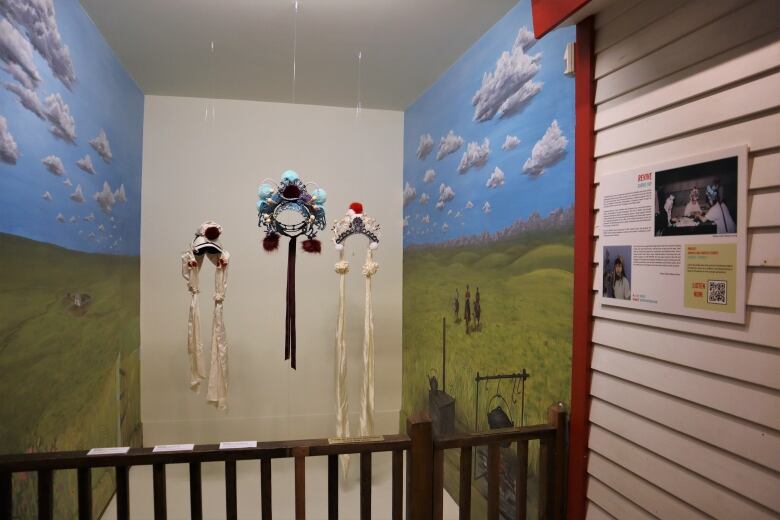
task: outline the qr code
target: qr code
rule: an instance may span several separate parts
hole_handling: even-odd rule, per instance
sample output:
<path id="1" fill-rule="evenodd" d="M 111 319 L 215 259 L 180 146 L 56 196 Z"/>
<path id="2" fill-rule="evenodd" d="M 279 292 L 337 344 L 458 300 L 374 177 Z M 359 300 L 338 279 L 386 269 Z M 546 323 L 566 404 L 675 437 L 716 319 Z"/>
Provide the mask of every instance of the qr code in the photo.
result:
<path id="1" fill-rule="evenodd" d="M 708 280 L 707 303 L 714 304 L 727 305 L 727 282 L 724 280 Z"/>

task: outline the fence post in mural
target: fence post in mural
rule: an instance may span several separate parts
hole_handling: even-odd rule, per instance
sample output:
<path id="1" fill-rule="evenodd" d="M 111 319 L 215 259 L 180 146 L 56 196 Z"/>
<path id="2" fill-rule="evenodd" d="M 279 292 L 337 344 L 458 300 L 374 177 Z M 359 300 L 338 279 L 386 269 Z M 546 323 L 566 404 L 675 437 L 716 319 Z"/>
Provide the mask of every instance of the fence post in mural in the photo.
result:
<path id="1" fill-rule="evenodd" d="M 553 488 L 552 492 L 554 499 L 551 511 L 554 519 L 564 519 L 564 505 L 566 501 L 566 465 L 567 455 L 566 450 L 567 424 L 567 414 L 563 403 L 560 402 L 548 408 L 548 423 L 555 426 L 556 430 L 554 444 L 554 475 L 552 479 L 552 484 Z"/>
<path id="2" fill-rule="evenodd" d="M 407 420 L 407 433 L 411 440 L 411 448 L 409 452 L 409 460 L 407 466 L 407 519 L 412 520 L 427 520 L 432 518 L 433 466 L 433 443 L 431 418 L 425 413 L 424 415 L 415 415 Z"/>

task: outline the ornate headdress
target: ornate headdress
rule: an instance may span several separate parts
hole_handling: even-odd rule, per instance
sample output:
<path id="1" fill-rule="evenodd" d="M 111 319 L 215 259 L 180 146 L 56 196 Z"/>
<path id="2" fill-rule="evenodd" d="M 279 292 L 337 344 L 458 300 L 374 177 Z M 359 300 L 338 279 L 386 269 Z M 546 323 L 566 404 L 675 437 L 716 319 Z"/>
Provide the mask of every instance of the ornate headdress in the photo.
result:
<path id="1" fill-rule="evenodd" d="M 346 341 L 344 331 L 345 287 L 345 279 L 349 269 L 349 264 L 344 255 L 344 241 L 352 235 L 364 235 L 370 240 L 362 272 L 366 282 L 363 352 L 363 383 L 361 403 L 360 436 L 372 436 L 374 428 L 374 342 L 372 296 L 371 290 L 372 276 L 378 271 L 379 265 L 373 259 L 373 251 L 379 246 L 380 234 L 380 226 L 374 219 L 364 214 L 362 204 L 356 202 L 351 204 L 346 215 L 335 223 L 332 228 L 334 245 L 339 252 L 339 261 L 334 267 L 340 278 L 338 319 L 336 340 L 338 373 L 337 378 L 337 437 L 344 438 L 349 436 L 347 389 Z M 349 460 L 348 456 L 341 456 L 343 473 L 347 473 Z"/>
<path id="2" fill-rule="evenodd" d="M 223 304 L 227 283 L 227 273 L 230 255 L 223 247 L 219 241 L 223 228 L 216 222 L 206 221 L 199 227 L 191 244 L 181 257 L 182 267 L 182 275 L 186 281 L 191 297 L 188 326 L 188 351 L 190 366 L 190 388 L 197 392 L 201 381 L 206 378 L 203 357 L 200 329 L 200 314 L 198 296 L 200 291 L 199 275 L 205 256 L 216 268 L 215 279 L 214 310 L 212 324 L 211 365 L 208 379 L 207 402 L 216 405 L 218 409 L 223 410 L 227 407 L 227 385 L 228 373 L 227 360 L 228 348 L 223 315 Z"/>
<path id="3" fill-rule="evenodd" d="M 323 189 L 317 188 L 310 193 L 306 185 L 294 171 L 288 170 L 282 174 L 279 184 L 270 181 L 263 183 L 258 189 L 258 226 L 265 229 L 266 235 L 263 241 L 263 248 L 269 252 L 278 249 L 280 235 L 289 236 L 287 286 L 287 305 L 285 329 L 285 359 L 291 359 L 291 368 L 296 369 L 295 277 L 296 240 L 300 235 L 308 238 L 302 242 L 303 250 L 310 253 L 321 253 L 321 244 L 316 238 L 317 232 L 324 229 L 326 224 L 324 205 L 328 197 Z M 292 216 L 290 220 L 281 218 L 283 215 Z"/>

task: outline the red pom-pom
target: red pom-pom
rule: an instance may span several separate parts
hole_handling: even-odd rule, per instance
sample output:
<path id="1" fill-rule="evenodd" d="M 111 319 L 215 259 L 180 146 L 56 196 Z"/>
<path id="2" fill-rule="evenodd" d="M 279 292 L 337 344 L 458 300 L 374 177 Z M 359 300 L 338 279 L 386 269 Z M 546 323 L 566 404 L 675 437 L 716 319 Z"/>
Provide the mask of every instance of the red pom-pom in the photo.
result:
<path id="1" fill-rule="evenodd" d="M 363 212 L 363 205 L 359 202 L 354 202 L 350 204 L 349 208 L 357 214 L 362 214 Z"/>
<path id="2" fill-rule="evenodd" d="M 321 241 L 314 239 L 309 239 L 302 242 L 302 248 L 305 252 L 312 253 L 321 253 Z"/>
<path id="3" fill-rule="evenodd" d="M 204 235 L 208 240 L 213 241 L 217 239 L 220 235 L 220 231 L 218 227 L 214 226 L 211 226 L 205 229 Z"/>
<path id="4" fill-rule="evenodd" d="M 274 251 L 274 250 L 278 249 L 280 237 L 277 233 L 269 233 L 263 240 L 263 247 L 265 251 L 270 252 Z"/>

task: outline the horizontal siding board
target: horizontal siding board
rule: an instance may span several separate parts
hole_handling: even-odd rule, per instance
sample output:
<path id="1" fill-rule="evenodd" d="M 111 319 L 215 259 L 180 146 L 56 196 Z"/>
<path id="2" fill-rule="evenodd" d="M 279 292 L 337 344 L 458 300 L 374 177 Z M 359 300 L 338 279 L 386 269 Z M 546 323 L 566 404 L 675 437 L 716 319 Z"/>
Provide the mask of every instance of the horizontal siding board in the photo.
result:
<path id="1" fill-rule="evenodd" d="M 750 157 L 750 185 L 751 189 L 767 188 L 780 186 L 780 152 L 775 152 L 756 156 Z"/>
<path id="2" fill-rule="evenodd" d="M 607 320 L 596 320 L 593 327 L 593 342 L 609 347 L 728 377 L 780 390 L 780 350 L 750 347 L 738 347 L 734 342 L 717 338 L 691 335 L 684 332 L 669 331 L 638 325 L 614 322 Z"/>
<path id="3" fill-rule="evenodd" d="M 587 505 L 586 514 L 586 520 L 614 520 L 614 517 L 610 515 L 596 504 L 589 500 Z"/>
<path id="4" fill-rule="evenodd" d="M 663 47 L 655 47 L 657 50 L 601 78 L 596 84 L 595 101 L 597 105 L 653 82 L 691 66 L 698 62 L 723 53 L 746 42 L 780 28 L 777 14 L 780 7 L 776 0 L 758 0 Z M 601 54 L 597 58 L 596 68 L 603 71 L 605 66 L 599 64 Z M 622 44 L 609 49 L 614 52 L 619 52 Z M 721 2 L 707 2 L 713 6 Z M 625 45 L 634 44 L 632 38 Z"/>
<path id="5" fill-rule="evenodd" d="M 595 344 L 593 349 L 592 364 L 593 369 L 702 405 L 776 430 L 780 430 L 780 392 L 751 385 L 719 376 L 643 357 Z"/>
<path id="6" fill-rule="evenodd" d="M 597 31 L 613 23 L 616 23 L 620 16 L 644 2 L 651 2 L 655 0 L 616 0 L 594 15 L 594 27 Z"/>
<path id="7" fill-rule="evenodd" d="M 685 4 L 684 0 L 648 0 L 640 3 L 616 17 L 612 22 L 596 32 L 594 46 L 594 50 L 597 54 L 633 35 L 638 31 L 658 20 L 670 15 Z"/>
<path id="8" fill-rule="evenodd" d="M 764 308 L 749 308 L 745 325 L 693 318 L 668 314 L 648 312 L 625 308 L 599 305 L 596 301 L 593 315 L 600 319 L 609 319 L 629 323 L 636 323 L 668 330 L 679 331 L 710 337 L 714 337 L 762 346 L 780 348 L 780 336 L 777 332 L 780 321 L 780 310 Z"/>
<path id="9" fill-rule="evenodd" d="M 609 431 L 662 457 L 672 461 L 755 502 L 773 511 L 780 513 L 780 474 L 742 459 L 692 438 L 595 398 L 591 404 L 591 422 Z"/>
<path id="10" fill-rule="evenodd" d="M 747 302 L 749 305 L 775 308 L 780 308 L 780 270 L 765 268 L 761 268 L 751 272 L 747 280 L 748 286 L 748 295 Z M 780 380 L 780 369 L 776 373 L 776 379 Z M 780 328 L 778 328 L 778 334 L 780 334 Z"/>
<path id="11" fill-rule="evenodd" d="M 766 72 L 779 66 L 776 58 L 780 53 L 780 31 L 775 31 L 762 37 L 752 40 L 721 55 L 716 56 L 598 106 L 595 117 L 595 129 L 599 131 L 624 122 L 701 96 Z"/>
<path id="12" fill-rule="evenodd" d="M 665 162 L 689 157 L 715 150 L 727 148 L 737 145 L 747 145 L 752 152 L 758 152 L 780 146 L 780 134 L 777 130 L 780 126 L 780 113 L 776 112 L 767 115 L 668 141 L 661 142 L 600 158 L 595 163 L 595 178 L 597 182 L 603 176 L 658 163 L 660 157 Z"/>
<path id="13" fill-rule="evenodd" d="M 648 513 L 610 488 L 594 478 L 588 478 L 587 498 L 597 504 L 608 513 L 618 519 L 655 520 L 653 516 Z"/>
<path id="14" fill-rule="evenodd" d="M 596 453 L 592 453 L 588 461 L 588 473 L 600 482 L 607 486 L 656 517 L 683 520 L 691 520 L 708 519 L 709 517 L 659 488 Z"/>
<path id="15" fill-rule="evenodd" d="M 775 73 L 736 86 L 679 106 L 600 131 L 596 134 L 595 147 L 595 156 L 599 157 L 638 147 L 675 136 L 692 132 L 776 108 L 780 105 L 780 73 Z"/>
<path id="16" fill-rule="evenodd" d="M 676 9 L 665 6 L 670 12 L 653 23 L 649 18 L 645 24 L 638 24 L 630 38 L 607 49 L 597 55 L 595 70 L 595 78 L 599 79 L 646 56 L 660 48 L 693 32 L 747 3 L 747 0 L 719 0 L 715 3 L 710 0 L 694 0 L 684 4 Z M 647 17 L 651 18 L 654 11 L 648 10 Z"/>
<path id="17" fill-rule="evenodd" d="M 589 437 L 589 445 L 592 450 L 683 501 L 715 518 L 726 519 L 776 520 L 775 515 L 764 508 L 720 486 L 704 479 L 692 472 L 595 425 L 591 425 Z"/>
<path id="18" fill-rule="evenodd" d="M 667 426 L 678 431 L 780 473 L 780 434 L 771 430 L 757 426 L 702 406 L 599 372 L 595 372 L 592 379 L 591 394 L 595 397 Z"/>

